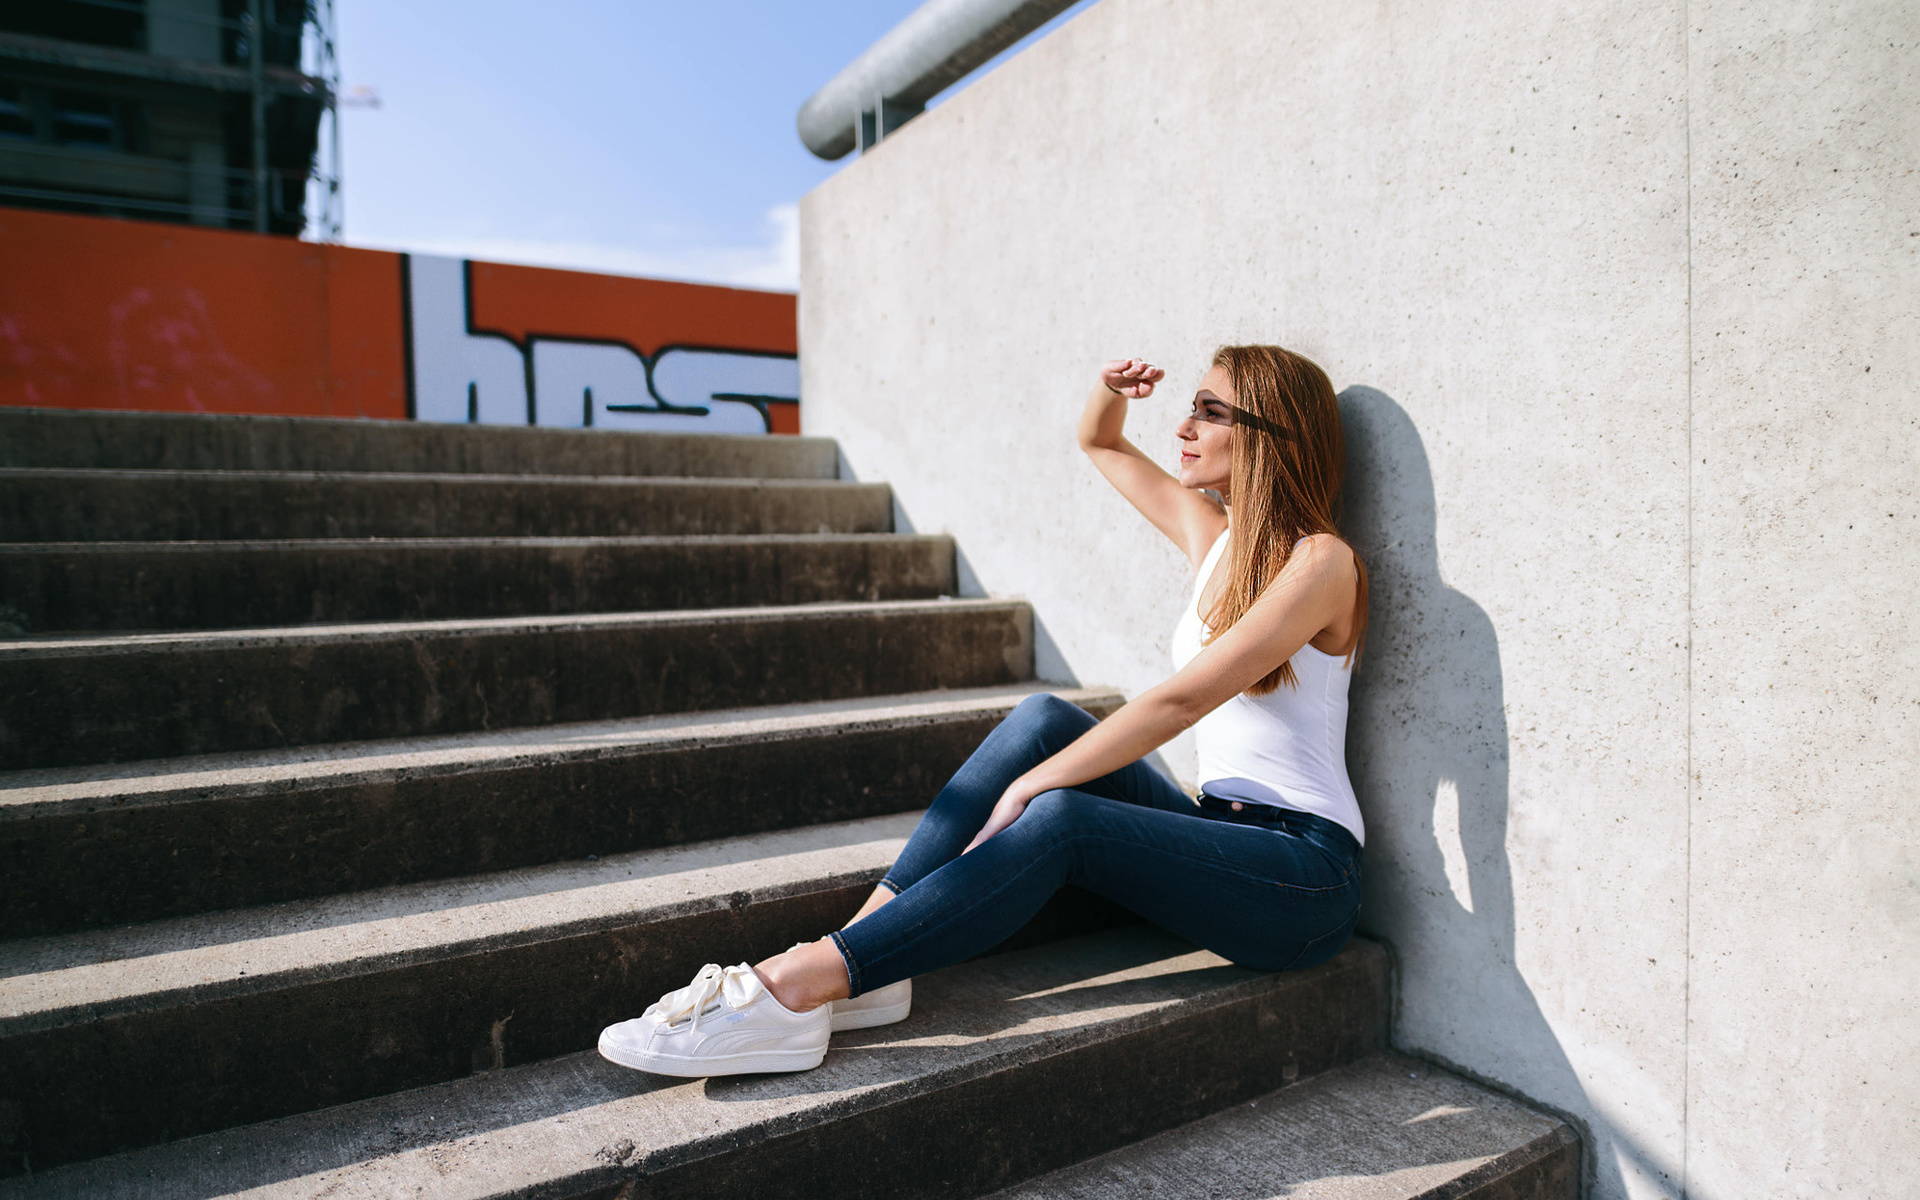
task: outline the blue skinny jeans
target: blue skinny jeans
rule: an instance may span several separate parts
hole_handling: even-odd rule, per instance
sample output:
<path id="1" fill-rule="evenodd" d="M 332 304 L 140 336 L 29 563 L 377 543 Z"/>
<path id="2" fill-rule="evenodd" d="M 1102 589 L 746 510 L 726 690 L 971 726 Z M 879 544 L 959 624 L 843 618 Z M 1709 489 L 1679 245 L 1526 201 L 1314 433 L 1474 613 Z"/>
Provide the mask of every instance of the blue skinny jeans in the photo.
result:
<path id="1" fill-rule="evenodd" d="M 1333 822 L 1299 813 L 1265 826 L 1201 808 L 1161 774 L 1140 761 L 1079 786 L 1040 793 L 1014 823 L 969 853 L 962 854 L 1010 783 L 1096 725 L 1095 717 L 1067 701 L 1041 693 L 1025 699 L 986 739 L 937 796 L 881 884 L 896 893 L 883 907 L 831 936 L 846 962 L 853 996 L 976 956 L 1012 935 L 1064 884 L 1075 883 L 1230 961 L 1259 970 L 1302 968 L 1322 962 L 1341 949 L 1354 928 L 1360 902 L 1360 849 L 1351 834 Z"/>

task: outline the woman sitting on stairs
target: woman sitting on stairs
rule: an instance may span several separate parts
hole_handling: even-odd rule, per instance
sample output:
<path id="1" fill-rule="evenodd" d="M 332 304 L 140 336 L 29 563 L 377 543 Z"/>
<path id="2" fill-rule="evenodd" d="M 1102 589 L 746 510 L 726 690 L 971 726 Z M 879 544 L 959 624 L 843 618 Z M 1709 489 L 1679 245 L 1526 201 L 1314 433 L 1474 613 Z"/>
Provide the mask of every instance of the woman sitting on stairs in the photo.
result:
<path id="1" fill-rule="evenodd" d="M 1109 481 L 1194 563 L 1197 584 L 1172 634 L 1176 673 L 1102 721 L 1052 695 L 1028 697 L 995 729 L 941 791 L 872 895 L 846 927 L 751 966 L 705 966 L 692 983 L 601 1034 L 600 1053 L 617 1064 L 676 1077 L 801 1070 L 821 1063 L 831 1031 L 882 1025 L 907 1017 L 912 977 L 976 956 L 1016 932 L 1061 885 L 1076 883 L 1235 963 L 1265 971 L 1311 966 L 1335 954 L 1353 931 L 1359 905 L 1362 822 L 1343 757 L 1349 681 L 1366 622 L 1366 573 L 1332 523 L 1346 458 L 1337 401 L 1326 375 L 1307 359 L 1274 346 L 1221 348 L 1179 426 L 1180 472 L 1172 477 L 1122 436 L 1127 400 L 1148 397 L 1165 372 L 1137 358 L 1107 363 L 1080 419 L 1079 443 Z M 1202 792 L 1196 801 L 1141 759 L 1187 728 L 1195 730 Z"/>

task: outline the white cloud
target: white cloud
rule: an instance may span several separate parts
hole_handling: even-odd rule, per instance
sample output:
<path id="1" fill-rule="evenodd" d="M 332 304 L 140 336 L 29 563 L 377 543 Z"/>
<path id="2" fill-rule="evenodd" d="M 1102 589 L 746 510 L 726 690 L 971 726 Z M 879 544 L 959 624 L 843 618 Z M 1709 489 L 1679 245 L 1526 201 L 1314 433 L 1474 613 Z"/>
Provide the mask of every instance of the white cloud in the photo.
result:
<path id="1" fill-rule="evenodd" d="M 763 221 L 764 238 L 759 244 L 744 246 L 686 246 L 667 249 L 637 245 L 613 245 L 584 241 L 554 241 L 481 235 L 406 239 L 404 244 L 386 245 L 381 248 L 490 261 L 768 289 L 795 290 L 799 283 L 799 220 L 797 204 L 785 203 L 769 209 Z"/>

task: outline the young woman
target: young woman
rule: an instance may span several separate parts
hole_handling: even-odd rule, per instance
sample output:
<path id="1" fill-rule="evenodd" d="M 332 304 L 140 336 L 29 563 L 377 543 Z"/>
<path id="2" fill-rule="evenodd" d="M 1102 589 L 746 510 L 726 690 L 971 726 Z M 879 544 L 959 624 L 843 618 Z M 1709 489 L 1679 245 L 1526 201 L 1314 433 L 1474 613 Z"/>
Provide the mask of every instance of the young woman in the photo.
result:
<path id="1" fill-rule="evenodd" d="M 1195 565 L 1196 587 L 1173 633 L 1174 674 L 1103 721 L 1058 698 L 1039 694 L 1021 703 L 945 785 L 881 884 L 846 927 L 752 966 L 708 967 L 636 1018 L 605 1029 L 599 1050 L 614 1063 L 684 1077 L 809 1069 L 823 1060 L 830 1030 L 886 1024 L 908 1015 L 911 977 L 982 953 L 1018 930 L 1057 888 L 1075 882 L 1236 963 L 1267 971 L 1309 966 L 1331 957 L 1349 937 L 1358 914 L 1363 826 L 1343 758 L 1349 677 L 1365 629 L 1366 573 L 1332 523 L 1346 458 L 1337 403 L 1327 376 L 1309 360 L 1274 346 L 1221 348 L 1176 431 L 1181 455 L 1176 479 L 1121 435 L 1128 400 L 1148 397 L 1165 373 L 1137 358 L 1107 363 L 1080 419 L 1079 443 L 1110 482 Z M 1194 800 L 1140 759 L 1189 727 L 1196 735 L 1202 796 Z"/>

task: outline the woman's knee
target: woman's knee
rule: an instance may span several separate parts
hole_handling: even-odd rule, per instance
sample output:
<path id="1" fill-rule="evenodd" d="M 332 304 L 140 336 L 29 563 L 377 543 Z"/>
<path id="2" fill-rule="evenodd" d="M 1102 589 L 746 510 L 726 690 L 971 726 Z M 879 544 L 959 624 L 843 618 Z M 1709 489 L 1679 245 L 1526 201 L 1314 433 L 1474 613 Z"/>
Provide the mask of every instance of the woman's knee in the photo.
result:
<path id="1" fill-rule="evenodd" d="M 1098 803 L 1096 798 L 1065 789 L 1044 792 L 1032 798 L 1016 820 L 992 839 L 1002 842 L 1002 851 L 1013 856 L 1012 861 L 1030 865 L 1044 860 L 1066 863 L 1070 872 L 1078 861 L 1083 833 L 1091 827 L 1085 819 L 1087 803 Z"/>
<path id="2" fill-rule="evenodd" d="M 1041 793 L 1031 799 L 1018 821 L 1028 824 L 1029 832 L 1046 834 L 1050 839 L 1059 840 L 1069 837 L 1088 825 L 1087 818 L 1095 807 L 1102 803 L 1098 798 L 1070 789 L 1056 789 Z"/>
<path id="3" fill-rule="evenodd" d="M 1063 734 L 1071 739 L 1097 723 L 1096 719 L 1080 707 L 1049 693 L 1035 693 L 1022 700 L 1004 721 L 1007 726 L 1029 736 L 1040 737 Z"/>

